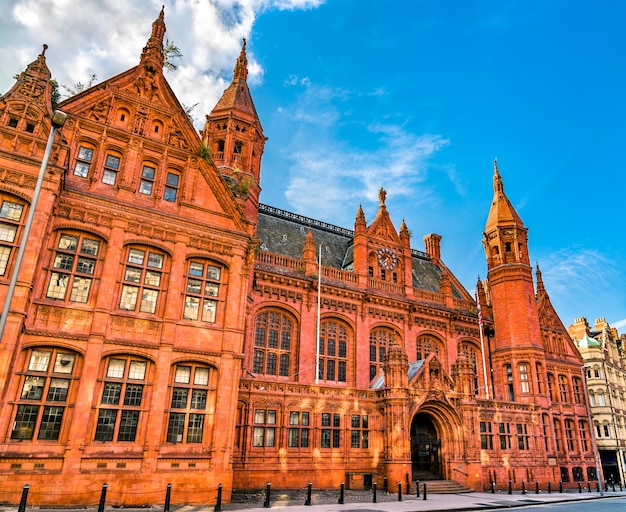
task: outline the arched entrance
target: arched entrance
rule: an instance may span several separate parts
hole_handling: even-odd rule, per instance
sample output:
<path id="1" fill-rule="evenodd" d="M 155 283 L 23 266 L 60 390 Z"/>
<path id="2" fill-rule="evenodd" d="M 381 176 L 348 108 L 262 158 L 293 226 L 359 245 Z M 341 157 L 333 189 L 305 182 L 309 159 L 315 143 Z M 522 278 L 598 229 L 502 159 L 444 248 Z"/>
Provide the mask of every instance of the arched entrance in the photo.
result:
<path id="1" fill-rule="evenodd" d="M 413 480 L 419 480 L 438 479 L 442 478 L 440 454 L 441 450 L 441 442 L 438 437 L 436 428 L 432 421 L 430 416 L 424 413 L 419 413 L 414 416 L 411 425 L 411 449 L 412 471 Z"/>

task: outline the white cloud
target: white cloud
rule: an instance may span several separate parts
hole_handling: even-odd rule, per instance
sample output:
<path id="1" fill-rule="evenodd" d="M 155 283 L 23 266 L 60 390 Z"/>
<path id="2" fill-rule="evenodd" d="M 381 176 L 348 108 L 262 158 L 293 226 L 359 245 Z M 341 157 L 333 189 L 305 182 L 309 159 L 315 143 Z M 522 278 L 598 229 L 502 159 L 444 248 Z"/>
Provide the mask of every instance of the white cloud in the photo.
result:
<path id="1" fill-rule="evenodd" d="M 97 74 L 99 81 L 112 77 L 138 64 L 141 52 L 151 33 L 151 25 L 165 3 L 166 38 L 175 43 L 184 56 L 176 62 L 180 69 L 165 75 L 181 102 L 186 105 L 200 104 L 193 112 L 200 119 L 211 111 L 229 81 L 244 38 L 250 39 L 254 23 L 261 12 L 274 9 L 284 10 L 311 9 L 323 4 L 325 0 L 215 0 L 211 1 L 175 0 L 0 0 L 0 7 L 3 14 L 0 18 L 0 92 L 6 92 L 14 83 L 13 77 L 37 57 L 44 43 L 49 46 L 46 59 L 53 76 L 62 84 L 72 86 L 78 82 L 87 82 L 92 74 Z M 262 81 L 263 70 L 248 45 L 249 82 L 253 84 Z"/>

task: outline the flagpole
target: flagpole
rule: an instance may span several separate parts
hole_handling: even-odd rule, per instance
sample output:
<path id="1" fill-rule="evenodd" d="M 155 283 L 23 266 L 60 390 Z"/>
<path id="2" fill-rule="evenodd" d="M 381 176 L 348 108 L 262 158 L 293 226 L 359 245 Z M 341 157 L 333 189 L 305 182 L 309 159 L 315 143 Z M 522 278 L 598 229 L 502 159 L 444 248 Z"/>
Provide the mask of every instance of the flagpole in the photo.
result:
<path id="1" fill-rule="evenodd" d="M 483 325 L 483 321 L 478 289 L 476 289 L 476 301 L 478 313 L 479 332 L 480 336 L 481 353 L 482 357 L 483 373 L 485 388 L 485 395 L 487 400 L 489 400 L 489 390 L 487 378 L 487 374 L 485 354 L 484 346 Z"/>
<path id="2" fill-rule="evenodd" d="M 315 383 L 318 384 L 319 382 L 319 373 L 320 365 L 319 367 L 320 345 L 320 321 L 321 299 L 321 277 L 322 267 L 321 263 L 322 259 L 322 247 L 320 244 L 319 248 L 318 265 L 318 285 L 317 308 L 316 350 L 315 373 Z"/>

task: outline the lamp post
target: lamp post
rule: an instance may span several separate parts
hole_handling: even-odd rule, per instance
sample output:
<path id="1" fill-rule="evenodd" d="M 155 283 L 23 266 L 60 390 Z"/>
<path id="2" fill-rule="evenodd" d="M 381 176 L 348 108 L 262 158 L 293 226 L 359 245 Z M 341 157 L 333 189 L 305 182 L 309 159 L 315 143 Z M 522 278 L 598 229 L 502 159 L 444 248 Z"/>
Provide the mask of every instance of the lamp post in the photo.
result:
<path id="1" fill-rule="evenodd" d="M 588 419 L 595 462 L 596 474 L 598 481 L 598 488 L 601 496 L 604 496 L 603 486 L 600 473 L 599 455 L 594 432 L 593 427 L 591 411 L 589 403 L 587 382 L 585 373 L 586 365 L 581 365 L 581 374 L 583 382 L 583 388 Z"/>
<path id="2" fill-rule="evenodd" d="M 56 132 L 63 126 L 67 118 L 66 114 L 60 110 L 56 110 L 53 115 L 51 120 L 52 124 L 44 155 L 39 172 L 38 177 L 27 216 L 13 270 L 2 313 L 0 317 L 0 343 L 2 339 L 17 281 L 29 234 L 32 224 L 44 178 Z"/>

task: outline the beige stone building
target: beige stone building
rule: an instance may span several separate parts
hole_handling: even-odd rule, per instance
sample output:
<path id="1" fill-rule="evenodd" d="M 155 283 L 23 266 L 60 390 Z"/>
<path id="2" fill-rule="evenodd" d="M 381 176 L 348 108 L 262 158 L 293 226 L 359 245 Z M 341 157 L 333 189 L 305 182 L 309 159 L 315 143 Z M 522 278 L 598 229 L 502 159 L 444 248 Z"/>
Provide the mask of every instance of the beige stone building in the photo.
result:
<path id="1" fill-rule="evenodd" d="M 589 404 L 591 411 L 596 439 L 604 476 L 608 483 L 615 482 L 626 483 L 625 467 L 626 435 L 626 404 L 625 400 L 626 384 L 626 356 L 624 349 L 626 342 L 626 334 L 618 335 L 617 329 L 611 327 L 604 318 L 598 318 L 592 328 L 585 318 L 581 317 L 576 319 L 573 325 L 569 326 L 568 330 L 576 344 L 584 360 L 584 369 L 587 382 Z"/>

